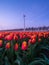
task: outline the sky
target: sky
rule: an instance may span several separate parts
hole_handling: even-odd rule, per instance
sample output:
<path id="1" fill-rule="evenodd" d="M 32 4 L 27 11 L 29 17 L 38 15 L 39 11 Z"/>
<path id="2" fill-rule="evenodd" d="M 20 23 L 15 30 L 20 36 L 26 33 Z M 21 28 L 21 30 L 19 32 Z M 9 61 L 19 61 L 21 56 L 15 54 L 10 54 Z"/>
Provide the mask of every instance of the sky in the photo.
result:
<path id="1" fill-rule="evenodd" d="M 0 30 L 11 29 L 15 29 L 24 28 L 24 20 L 23 16 L 25 13 L 26 18 L 25 16 L 25 26 L 26 28 L 30 27 L 34 27 L 45 26 L 49 26 L 49 0 L 0 0 Z"/>

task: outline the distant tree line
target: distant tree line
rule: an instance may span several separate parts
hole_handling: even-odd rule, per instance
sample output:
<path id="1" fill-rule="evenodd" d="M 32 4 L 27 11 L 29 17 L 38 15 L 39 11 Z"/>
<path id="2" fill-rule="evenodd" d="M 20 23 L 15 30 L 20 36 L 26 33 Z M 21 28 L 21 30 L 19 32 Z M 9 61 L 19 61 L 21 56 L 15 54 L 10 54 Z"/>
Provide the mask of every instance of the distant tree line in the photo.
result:
<path id="1" fill-rule="evenodd" d="M 44 27 L 31 27 L 25 29 L 27 30 L 49 30 L 49 26 L 45 27 L 47 26 L 42 26 Z"/>
<path id="2" fill-rule="evenodd" d="M 49 26 L 44 26 L 42 27 L 33 27 L 25 28 L 26 31 L 43 31 L 41 30 L 45 31 L 49 31 Z M 0 30 L 1 31 L 24 31 L 24 29 L 22 28 L 20 29 L 14 29 L 4 30 Z"/>

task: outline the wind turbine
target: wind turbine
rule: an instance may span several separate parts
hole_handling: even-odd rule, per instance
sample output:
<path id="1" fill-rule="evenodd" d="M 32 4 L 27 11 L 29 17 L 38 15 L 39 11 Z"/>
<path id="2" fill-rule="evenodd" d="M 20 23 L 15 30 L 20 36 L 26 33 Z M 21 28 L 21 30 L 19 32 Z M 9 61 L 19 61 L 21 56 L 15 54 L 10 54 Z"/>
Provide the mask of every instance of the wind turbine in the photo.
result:
<path id="1" fill-rule="evenodd" d="M 25 14 L 23 15 L 24 21 L 24 32 L 25 30 L 25 19 L 26 15 Z"/>

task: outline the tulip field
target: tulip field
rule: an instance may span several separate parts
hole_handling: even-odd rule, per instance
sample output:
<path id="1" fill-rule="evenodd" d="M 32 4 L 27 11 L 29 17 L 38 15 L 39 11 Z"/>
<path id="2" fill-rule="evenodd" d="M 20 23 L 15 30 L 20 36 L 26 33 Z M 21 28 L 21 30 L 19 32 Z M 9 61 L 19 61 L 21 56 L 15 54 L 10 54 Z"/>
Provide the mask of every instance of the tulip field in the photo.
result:
<path id="1" fill-rule="evenodd" d="M 49 65 L 49 32 L 27 32 L 23 31 L 25 32 L 0 32 L 0 65 Z"/>

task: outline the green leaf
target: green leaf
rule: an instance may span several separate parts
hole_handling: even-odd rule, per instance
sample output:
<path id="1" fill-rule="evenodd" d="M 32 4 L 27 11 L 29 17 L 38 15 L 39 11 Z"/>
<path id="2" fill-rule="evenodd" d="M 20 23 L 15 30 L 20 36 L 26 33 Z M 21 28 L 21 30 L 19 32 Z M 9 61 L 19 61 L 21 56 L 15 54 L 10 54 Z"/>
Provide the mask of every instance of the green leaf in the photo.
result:
<path id="1" fill-rule="evenodd" d="M 41 56 L 43 57 L 47 64 L 49 64 L 49 60 L 44 53 L 40 53 Z"/>
<path id="2" fill-rule="evenodd" d="M 34 43 L 36 44 L 30 46 L 29 51 L 30 55 L 34 57 L 36 51 L 38 47 L 38 42 Z"/>
<path id="3" fill-rule="evenodd" d="M 3 48 L 0 48 L 0 52 L 2 52 Z"/>
<path id="4" fill-rule="evenodd" d="M 4 56 L 6 52 L 6 48 L 4 51 L 4 52 L 1 57 L 3 59 Z"/>
<path id="5" fill-rule="evenodd" d="M 35 50 L 37 48 L 38 42 L 36 42 L 32 48 L 32 50 Z"/>
<path id="6" fill-rule="evenodd" d="M 33 61 L 29 64 L 27 65 L 35 65 L 36 64 L 45 65 L 45 60 L 41 59 L 39 60 L 35 60 Z M 44 62 L 44 63 L 43 64 L 43 62 Z"/>
<path id="7" fill-rule="evenodd" d="M 1 59 L 2 55 L 3 48 L 0 48 L 0 57 Z"/>
<path id="8" fill-rule="evenodd" d="M 14 43 L 13 45 L 13 39 L 11 42 L 11 47 L 9 51 L 10 51 L 11 62 L 13 63 L 14 57 L 14 51 L 13 47 Z"/>
<path id="9" fill-rule="evenodd" d="M 41 46 L 40 49 L 45 49 L 49 51 L 49 47 L 47 46 Z"/>
<path id="10" fill-rule="evenodd" d="M 7 56 L 5 56 L 5 65 L 11 65 L 9 61 L 8 60 Z"/>
<path id="11" fill-rule="evenodd" d="M 24 65 L 22 58 L 21 59 L 18 55 L 17 58 L 14 63 L 17 63 L 19 65 Z"/>

